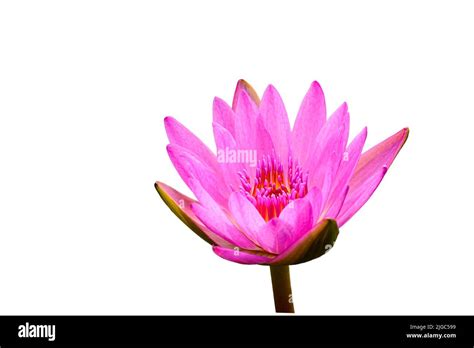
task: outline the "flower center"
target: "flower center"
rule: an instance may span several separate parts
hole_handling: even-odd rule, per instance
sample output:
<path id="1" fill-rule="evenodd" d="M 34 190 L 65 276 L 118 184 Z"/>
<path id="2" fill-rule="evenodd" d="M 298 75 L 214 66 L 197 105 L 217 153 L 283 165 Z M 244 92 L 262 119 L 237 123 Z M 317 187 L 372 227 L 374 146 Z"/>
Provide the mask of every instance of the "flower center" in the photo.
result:
<path id="1" fill-rule="evenodd" d="M 290 156 L 287 170 L 284 169 L 279 159 L 269 156 L 258 161 L 254 179 L 252 183 L 248 173 L 244 170 L 238 173 L 241 184 L 240 190 L 258 210 L 261 215 L 266 221 L 279 216 L 284 207 L 294 200 L 305 196 L 308 191 L 307 185 L 308 177 L 308 173 L 304 173 L 298 163 L 294 164 Z"/>

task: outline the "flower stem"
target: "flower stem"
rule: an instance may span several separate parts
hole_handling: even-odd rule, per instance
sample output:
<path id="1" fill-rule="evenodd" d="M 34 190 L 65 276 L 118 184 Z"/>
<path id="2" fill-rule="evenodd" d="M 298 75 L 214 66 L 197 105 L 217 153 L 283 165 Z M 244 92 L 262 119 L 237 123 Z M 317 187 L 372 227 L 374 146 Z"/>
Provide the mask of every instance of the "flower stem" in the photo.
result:
<path id="1" fill-rule="evenodd" d="M 293 299 L 292 296 L 291 283 L 290 279 L 289 266 L 270 266 L 271 275 L 275 307 L 276 313 L 294 313 Z"/>

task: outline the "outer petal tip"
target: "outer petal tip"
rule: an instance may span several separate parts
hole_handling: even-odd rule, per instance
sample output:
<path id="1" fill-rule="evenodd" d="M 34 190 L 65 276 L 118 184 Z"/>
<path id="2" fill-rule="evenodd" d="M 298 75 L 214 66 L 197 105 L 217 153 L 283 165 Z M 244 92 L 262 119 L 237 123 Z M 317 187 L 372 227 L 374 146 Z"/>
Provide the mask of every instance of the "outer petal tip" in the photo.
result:
<path id="1" fill-rule="evenodd" d="M 315 80 L 311 83 L 311 88 L 318 88 L 322 90 L 322 88 L 319 82 Z"/>
<path id="2" fill-rule="evenodd" d="M 397 134 L 404 140 L 401 145 L 402 147 L 405 141 L 406 142 L 407 139 L 410 131 L 409 127 L 403 127 Z"/>
<path id="3" fill-rule="evenodd" d="M 348 111 L 348 106 L 347 102 L 344 101 L 341 106 L 343 113 L 347 113 Z"/>
<path id="4" fill-rule="evenodd" d="M 223 99 L 217 96 L 215 96 L 213 100 L 213 106 L 216 107 L 214 106 L 219 106 L 223 104 L 227 104 Z"/>
<path id="5" fill-rule="evenodd" d="M 409 127 L 405 127 L 404 129 L 403 127 L 404 135 L 404 141 L 401 146 L 403 146 L 407 140 L 409 135 L 410 131 Z"/>
<path id="6" fill-rule="evenodd" d="M 173 213 L 186 225 L 200 237 L 208 243 L 212 245 L 216 244 L 205 231 L 205 227 L 198 221 L 190 210 L 190 205 L 196 201 L 182 194 L 165 184 L 158 181 L 156 181 L 154 185 L 156 190 L 164 202 Z"/>
<path id="7" fill-rule="evenodd" d="M 237 106 L 238 99 L 241 92 L 244 91 L 248 94 L 255 104 L 258 105 L 260 104 L 260 99 L 257 93 L 253 87 L 245 80 L 244 79 L 240 79 L 237 83 L 235 91 L 232 105 L 232 109 L 235 110 Z"/>
<path id="8" fill-rule="evenodd" d="M 392 136 L 387 139 L 383 142 L 381 144 L 390 139 L 393 139 L 394 143 L 395 144 L 399 143 L 398 144 L 395 149 L 391 158 L 388 158 L 386 163 L 384 164 L 387 168 L 391 165 L 393 161 L 401 150 L 406 142 L 408 138 L 410 131 L 408 127 L 406 127 L 402 129 L 399 132 Z"/>
<path id="9" fill-rule="evenodd" d="M 163 120 L 165 127 L 165 129 L 167 133 L 171 131 L 171 126 L 172 128 L 173 124 L 179 124 L 179 120 L 178 122 L 174 117 L 170 116 L 165 116 Z"/>
<path id="10" fill-rule="evenodd" d="M 273 84 L 269 84 L 266 88 L 264 92 L 264 96 L 266 94 L 274 95 L 278 95 L 279 97 L 279 93 L 276 88 Z"/>

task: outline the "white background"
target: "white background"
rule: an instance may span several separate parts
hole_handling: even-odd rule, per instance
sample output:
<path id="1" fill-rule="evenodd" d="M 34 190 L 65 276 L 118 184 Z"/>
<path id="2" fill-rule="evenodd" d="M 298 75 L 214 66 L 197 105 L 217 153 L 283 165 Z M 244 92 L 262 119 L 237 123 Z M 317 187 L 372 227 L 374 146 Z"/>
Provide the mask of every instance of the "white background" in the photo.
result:
<path id="1" fill-rule="evenodd" d="M 237 79 L 246 78 L 261 93 L 269 82 L 275 85 L 281 93 L 293 122 L 302 97 L 313 79 L 322 83 L 330 112 L 347 100 L 351 113 L 351 137 L 365 125 L 369 127 L 368 147 L 409 125 L 411 136 L 374 196 L 358 214 L 343 227 L 335 248 L 323 258 L 291 268 L 296 312 L 303 314 L 474 314 L 472 269 L 474 233 L 471 222 L 474 172 L 472 162 L 474 71 L 472 1 L 215 1 L 90 1 L 0 2 L 0 314 L 272 314 L 273 306 L 269 269 L 261 266 L 244 266 L 221 260 L 168 210 L 153 188 L 154 180 L 161 180 L 188 194 L 167 156 L 163 116 L 174 115 L 214 149 L 211 127 L 213 97 L 217 95 L 230 102 Z"/>

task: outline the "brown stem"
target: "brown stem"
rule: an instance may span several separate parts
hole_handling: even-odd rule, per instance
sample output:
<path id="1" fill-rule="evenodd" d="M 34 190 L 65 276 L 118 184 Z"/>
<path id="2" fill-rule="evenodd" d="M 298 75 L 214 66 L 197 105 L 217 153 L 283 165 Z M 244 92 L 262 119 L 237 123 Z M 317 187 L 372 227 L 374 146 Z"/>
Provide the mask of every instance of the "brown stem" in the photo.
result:
<path id="1" fill-rule="evenodd" d="M 289 266 L 270 266 L 271 275 L 273 291 L 275 307 L 276 313 L 294 313 L 293 299 L 292 296 L 291 283 L 290 279 Z"/>

